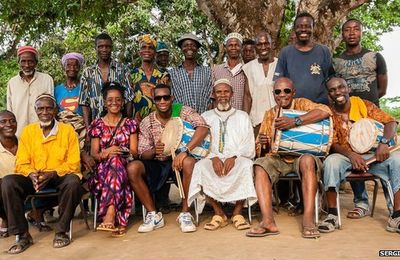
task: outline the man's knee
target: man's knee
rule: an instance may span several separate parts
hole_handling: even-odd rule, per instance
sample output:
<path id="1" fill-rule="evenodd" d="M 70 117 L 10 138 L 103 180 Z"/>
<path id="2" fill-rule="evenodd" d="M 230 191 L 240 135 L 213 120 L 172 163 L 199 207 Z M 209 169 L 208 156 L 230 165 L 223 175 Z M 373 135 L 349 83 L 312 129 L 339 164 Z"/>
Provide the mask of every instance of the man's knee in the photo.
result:
<path id="1" fill-rule="evenodd" d="M 184 174 L 188 174 L 191 175 L 193 171 L 194 166 L 196 162 L 196 161 L 193 157 L 189 156 L 187 157 L 183 160 L 183 172 Z"/>
<path id="2" fill-rule="evenodd" d="M 8 175 L 3 178 L 2 179 L 1 188 L 2 192 L 6 192 L 12 190 L 14 190 L 17 186 L 17 182 L 18 176 L 13 174 L 9 175 Z"/>
<path id="3" fill-rule="evenodd" d="M 77 175 L 73 174 L 69 174 L 65 175 L 63 183 L 64 184 L 66 188 L 70 189 L 74 189 L 79 190 L 81 186 L 80 178 Z"/>
<path id="4" fill-rule="evenodd" d="M 305 154 L 300 157 L 299 165 L 300 163 L 300 168 L 313 169 L 315 169 L 315 161 L 313 156 L 308 154 Z"/>

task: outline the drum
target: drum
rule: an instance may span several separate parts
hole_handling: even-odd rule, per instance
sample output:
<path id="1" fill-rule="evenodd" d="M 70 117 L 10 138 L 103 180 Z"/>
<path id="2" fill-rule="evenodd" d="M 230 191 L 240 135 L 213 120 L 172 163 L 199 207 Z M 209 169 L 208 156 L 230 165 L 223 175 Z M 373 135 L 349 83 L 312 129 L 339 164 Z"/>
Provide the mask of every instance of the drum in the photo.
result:
<path id="1" fill-rule="evenodd" d="M 323 157 L 327 155 L 331 146 L 333 137 L 333 125 L 332 120 L 330 117 L 315 123 L 309 124 L 281 131 L 280 129 L 276 131 L 275 139 L 272 141 L 271 152 L 274 153 L 299 156 L 303 154 L 311 154 L 319 157 Z M 304 114 L 308 112 L 286 109 L 282 109 L 281 116 L 293 118 Z"/>
<path id="2" fill-rule="evenodd" d="M 354 152 L 361 154 L 368 153 L 374 153 L 379 144 L 380 140 L 383 136 L 384 129 L 384 125 L 372 119 L 364 118 L 359 120 L 353 124 L 350 130 L 349 137 L 349 143 Z M 389 146 L 394 146 L 396 143 L 396 139 L 394 138 L 389 141 Z"/>
<path id="3" fill-rule="evenodd" d="M 162 134 L 161 141 L 165 145 L 163 154 L 166 156 L 171 156 L 171 150 L 174 151 L 178 150 L 183 147 L 187 146 L 187 145 L 191 140 L 194 134 L 195 130 L 193 126 L 189 122 L 185 121 L 178 117 L 174 117 L 169 120 L 164 129 Z M 206 157 L 209 153 L 211 140 L 211 136 L 210 131 L 201 144 L 195 148 L 191 150 L 191 154 L 196 158 L 200 159 Z"/>

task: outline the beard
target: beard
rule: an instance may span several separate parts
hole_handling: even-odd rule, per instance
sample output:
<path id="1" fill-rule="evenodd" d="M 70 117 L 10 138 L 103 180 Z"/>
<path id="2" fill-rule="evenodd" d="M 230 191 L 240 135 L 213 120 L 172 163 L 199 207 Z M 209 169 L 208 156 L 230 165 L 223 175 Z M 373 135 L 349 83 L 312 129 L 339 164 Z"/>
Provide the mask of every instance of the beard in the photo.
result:
<path id="1" fill-rule="evenodd" d="M 48 127 L 52 124 L 53 120 L 51 120 L 46 122 L 44 121 L 39 121 L 40 123 L 41 128 Z"/>
<path id="2" fill-rule="evenodd" d="M 26 76 L 30 76 L 34 74 L 34 70 L 30 71 L 22 71 L 23 75 Z"/>
<path id="3" fill-rule="evenodd" d="M 227 111 L 231 109 L 231 105 L 228 103 L 224 104 L 218 103 L 217 105 L 217 109 L 220 111 Z"/>

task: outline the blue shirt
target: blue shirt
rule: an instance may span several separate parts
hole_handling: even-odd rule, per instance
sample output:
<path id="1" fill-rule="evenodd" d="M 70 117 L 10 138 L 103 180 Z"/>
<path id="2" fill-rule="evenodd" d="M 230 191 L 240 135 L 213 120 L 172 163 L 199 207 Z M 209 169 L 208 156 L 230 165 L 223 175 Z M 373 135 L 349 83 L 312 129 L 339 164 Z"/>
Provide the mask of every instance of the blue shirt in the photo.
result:
<path id="1" fill-rule="evenodd" d="M 80 84 L 73 88 L 72 89 L 65 87 L 64 83 L 60 83 L 62 84 L 57 85 L 54 90 L 54 96 L 56 100 L 58 110 L 60 111 L 69 110 L 76 113 L 81 116 L 83 115 L 82 110 L 82 108 L 80 107 L 78 102 L 81 88 Z"/>

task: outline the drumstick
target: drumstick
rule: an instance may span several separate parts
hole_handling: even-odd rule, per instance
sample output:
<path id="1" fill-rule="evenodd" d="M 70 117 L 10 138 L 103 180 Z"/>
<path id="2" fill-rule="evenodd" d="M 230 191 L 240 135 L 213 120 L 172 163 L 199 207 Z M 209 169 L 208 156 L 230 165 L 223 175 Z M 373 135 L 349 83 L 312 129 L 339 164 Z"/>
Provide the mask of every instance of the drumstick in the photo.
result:
<path id="1" fill-rule="evenodd" d="M 179 193 L 180 197 L 183 199 L 185 199 L 185 195 L 183 190 L 183 186 L 180 174 L 178 170 L 174 169 L 174 170 L 176 177 Z M 174 160 L 175 158 L 175 152 L 172 148 L 171 151 L 172 159 Z"/>
<path id="2" fill-rule="evenodd" d="M 366 159 L 366 164 L 368 165 L 372 163 L 376 162 L 376 159 L 377 161 L 375 154 L 374 156 L 367 160 Z M 392 147 L 389 148 L 389 152 L 391 153 L 395 151 L 400 149 L 400 145 Z"/>

